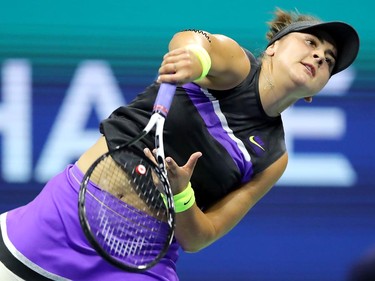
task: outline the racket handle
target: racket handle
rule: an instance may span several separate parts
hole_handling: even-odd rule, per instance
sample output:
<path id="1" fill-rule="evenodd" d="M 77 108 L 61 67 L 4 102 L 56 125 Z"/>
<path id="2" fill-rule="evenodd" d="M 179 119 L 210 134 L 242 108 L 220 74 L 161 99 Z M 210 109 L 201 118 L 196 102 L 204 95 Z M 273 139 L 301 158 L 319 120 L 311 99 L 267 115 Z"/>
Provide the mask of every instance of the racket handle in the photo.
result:
<path id="1" fill-rule="evenodd" d="M 153 111 L 154 113 L 158 113 L 166 117 L 168 113 L 176 90 L 176 85 L 168 83 L 161 83 L 156 99 L 154 105 Z"/>

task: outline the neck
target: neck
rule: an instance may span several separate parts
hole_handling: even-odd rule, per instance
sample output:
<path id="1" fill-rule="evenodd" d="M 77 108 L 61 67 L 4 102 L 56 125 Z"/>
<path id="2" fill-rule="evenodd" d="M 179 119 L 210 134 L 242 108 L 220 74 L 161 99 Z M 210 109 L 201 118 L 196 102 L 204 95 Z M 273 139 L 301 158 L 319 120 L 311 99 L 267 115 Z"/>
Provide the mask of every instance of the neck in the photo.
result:
<path id="1" fill-rule="evenodd" d="M 264 61 L 261 69 L 259 81 L 259 89 L 260 99 L 264 110 L 268 116 L 274 117 L 279 116 L 282 112 L 293 104 L 298 100 L 292 93 L 293 92 L 289 91 L 287 86 L 283 84 L 281 79 L 276 79 L 281 76 L 272 75 L 272 65 L 268 62 Z"/>

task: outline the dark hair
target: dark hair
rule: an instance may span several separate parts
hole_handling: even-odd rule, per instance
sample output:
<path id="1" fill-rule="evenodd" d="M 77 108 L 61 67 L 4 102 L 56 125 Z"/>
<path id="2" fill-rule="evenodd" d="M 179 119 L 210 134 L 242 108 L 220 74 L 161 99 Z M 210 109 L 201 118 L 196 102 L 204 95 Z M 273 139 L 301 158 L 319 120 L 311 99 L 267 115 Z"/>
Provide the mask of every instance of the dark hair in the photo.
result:
<path id="1" fill-rule="evenodd" d="M 305 15 L 301 14 L 297 11 L 292 11 L 288 12 L 283 10 L 279 8 L 278 7 L 274 13 L 274 19 L 266 23 L 269 27 L 269 31 L 266 33 L 266 37 L 268 41 L 272 41 L 271 40 L 274 36 L 274 35 L 284 28 L 292 23 L 302 21 L 320 21 L 320 19 L 314 16 L 310 15 Z"/>

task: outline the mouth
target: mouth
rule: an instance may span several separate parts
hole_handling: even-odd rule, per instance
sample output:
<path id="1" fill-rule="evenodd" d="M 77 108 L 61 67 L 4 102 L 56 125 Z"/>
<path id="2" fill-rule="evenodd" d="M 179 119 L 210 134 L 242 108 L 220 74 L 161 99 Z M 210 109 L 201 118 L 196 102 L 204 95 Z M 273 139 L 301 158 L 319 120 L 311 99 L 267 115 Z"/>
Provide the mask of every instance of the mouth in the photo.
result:
<path id="1" fill-rule="evenodd" d="M 302 63 L 305 68 L 309 74 L 313 77 L 315 77 L 315 75 L 316 71 L 314 66 L 310 64 L 304 63 Z"/>

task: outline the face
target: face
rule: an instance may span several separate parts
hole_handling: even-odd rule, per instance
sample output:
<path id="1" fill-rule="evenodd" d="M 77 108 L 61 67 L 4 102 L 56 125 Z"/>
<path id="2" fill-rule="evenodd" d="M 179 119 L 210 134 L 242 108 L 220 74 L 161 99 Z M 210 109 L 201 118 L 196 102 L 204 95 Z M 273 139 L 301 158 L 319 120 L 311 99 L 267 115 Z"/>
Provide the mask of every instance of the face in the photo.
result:
<path id="1" fill-rule="evenodd" d="M 320 91 L 327 83 L 330 77 L 335 64 L 335 60 L 337 51 L 328 34 L 322 32 L 313 34 L 294 32 L 283 37 L 268 48 L 266 52 L 270 51 L 272 55 L 273 68 L 274 74 L 280 77 L 301 95 L 300 98 L 305 97 L 311 97 Z"/>

